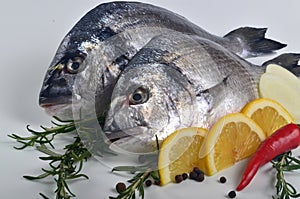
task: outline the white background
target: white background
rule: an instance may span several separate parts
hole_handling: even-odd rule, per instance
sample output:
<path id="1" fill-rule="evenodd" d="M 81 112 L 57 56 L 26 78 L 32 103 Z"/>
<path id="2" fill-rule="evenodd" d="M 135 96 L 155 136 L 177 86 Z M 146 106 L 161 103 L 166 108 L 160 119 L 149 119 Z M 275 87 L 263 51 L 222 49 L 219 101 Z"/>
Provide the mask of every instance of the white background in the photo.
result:
<path id="1" fill-rule="evenodd" d="M 41 124 L 49 124 L 50 119 L 38 105 L 38 95 L 45 72 L 61 40 L 74 24 L 88 11 L 104 1 L 98 0 L 45 0 L 7 1 L 1 0 L 0 13 L 0 128 L 0 198 L 7 199 L 15 199 L 19 198 L 26 199 L 39 198 L 38 193 L 42 192 L 54 198 L 51 194 L 56 187 L 48 180 L 41 182 L 32 182 L 22 179 L 23 174 L 38 174 L 41 167 L 48 165 L 36 158 L 41 154 L 33 150 L 17 151 L 12 148 L 16 143 L 7 137 L 7 134 L 14 133 L 26 135 L 25 125 L 30 124 L 35 129 Z M 221 1 L 213 0 L 206 1 L 196 0 L 148 0 L 147 2 L 165 7 L 184 16 L 210 32 L 221 36 L 233 29 L 242 26 L 269 27 L 267 36 L 288 44 L 287 48 L 278 52 L 300 52 L 299 24 L 300 20 L 299 10 L 300 2 L 295 0 L 277 1 L 267 0 L 263 1 L 259 0 L 244 1 L 236 0 Z M 185 182 L 179 185 L 175 184 L 164 187 L 152 187 L 146 190 L 145 199 L 164 198 L 200 198 L 201 196 L 215 198 L 225 198 L 225 194 L 237 185 L 244 163 L 239 164 L 210 178 L 201 184 L 190 181 Z M 90 199 L 106 198 L 110 195 L 115 195 L 113 188 L 117 181 L 128 179 L 121 176 L 110 173 L 110 169 L 96 161 L 91 161 L 86 164 L 84 171 L 90 178 L 90 180 L 77 181 L 71 184 L 71 188 L 76 194 L 79 199 L 85 198 Z M 238 198 L 248 199 L 256 197 L 269 199 L 274 192 L 273 185 L 273 174 L 270 170 L 270 164 L 261 169 L 251 186 L 244 191 L 238 194 Z M 229 180 L 224 186 L 216 181 L 222 175 L 226 175 Z M 300 184 L 300 174 L 298 173 L 290 178 L 292 182 Z M 258 59 L 249 60 L 259 64 L 275 55 Z"/>

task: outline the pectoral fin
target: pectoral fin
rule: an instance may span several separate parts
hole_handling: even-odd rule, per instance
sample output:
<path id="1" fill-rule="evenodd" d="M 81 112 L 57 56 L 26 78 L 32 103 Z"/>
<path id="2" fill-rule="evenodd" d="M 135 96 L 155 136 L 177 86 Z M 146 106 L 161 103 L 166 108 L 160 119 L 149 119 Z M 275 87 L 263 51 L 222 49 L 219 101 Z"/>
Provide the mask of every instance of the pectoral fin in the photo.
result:
<path id="1" fill-rule="evenodd" d="M 203 90 L 200 91 L 196 94 L 197 100 L 203 102 L 201 103 L 206 103 L 207 107 L 207 111 L 210 112 L 221 103 L 225 99 L 226 93 L 227 82 L 228 76 L 227 76 L 219 83 L 210 88 Z"/>

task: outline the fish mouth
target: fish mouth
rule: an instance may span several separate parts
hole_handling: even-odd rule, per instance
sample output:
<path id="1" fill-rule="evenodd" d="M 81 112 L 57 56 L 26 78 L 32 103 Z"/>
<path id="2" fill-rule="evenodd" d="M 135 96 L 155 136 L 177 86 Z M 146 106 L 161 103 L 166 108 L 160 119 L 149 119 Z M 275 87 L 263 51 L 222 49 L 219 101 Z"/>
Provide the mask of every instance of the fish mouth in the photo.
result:
<path id="1" fill-rule="evenodd" d="M 74 119 L 76 112 L 75 112 L 81 105 L 80 101 L 75 99 L 71 97 L 64 97 L 50 98 L 46 98 L 40 97 L 39 102 L 39 106 L 43 108 L 47 114 L 51 116 L 55 116 L 63 120 L 67 120 Z"/>
<path id="2" fill-rule="evenodd" d="M 69 97 L 60 97 L 52 98 L 40 97 L 39 100 L 39 105 L 44 108 L 53 107 L 51 106 L 61 105 L 72 104 L 72 96 L 67 96 Z"/>
<path id="3" fill-rule="evenodd" d="M 73 118 L 72 109 L 72 104 L 43 104 L 41 105 L 40 105 L 45 111 L 48 115 L 53 116 L 55 116 L 61 119 L 71 119 Z"/>
<path id="4" fill-rule="evenodd" d="M 136 138 L 140 136 L 141 135 L 143 135 L 150 129 L 144 126 L 137 126 L 139 127 L 135 127 L 126 129 L 122 129 L 111 131 L 104 131 L 104 135 L 106 136 L 106 143 L 109 144 L 113 143 L 119 140 L 130 137 L 136 137 Z"/>
<path id="5" fill-rule="evenodd" d="M 48 104 L 40 104 L 41 107 L 45 109 L 50 108 L 56 105 L 57 104 L 46 103 Z"/>
<path id="6" fill-rule="evenodd" d="M 105 132 L 105 135 L 107 139 L 106 138 L 106 143 L 108 144 L 116 142 L 116 141 L 121 139 L 124 138 L 130 137 L 130 135 L 129 135 L 123 131 L 119 130 L 120 131 L 109 132 Z"/>
<path id="7" fill-rule="evenodd" d="M 152 139 L 153 137 L 150 132 L 151 128 L 146 127 L 142 126 L 137 126 L 139 127 L 135 127 L 124 130 L 115 130 L 111 132 L 105 131 L 104 131 L 106 138 L 104 139 L 106 144 L 110 146 L 108 147 L 113 151 L 119 154 L 127 154 L 140 155 L 153 154 L 157 149 L 154 144 Z"/>
<path id="8" fill-rule="evenodd" d="M 39 99 L 39 104 L 42 108 L 46 108 L 45 109 L 54 107 L 59 106 L 63 107 L 66 106 L 70 106 L 75 105 L 80 103 L 81 98 L 82 97 L 76 94 L 75 94 L 73 95 L 62 96 L 56 97 L 46 97 L 40 96 Z"/>

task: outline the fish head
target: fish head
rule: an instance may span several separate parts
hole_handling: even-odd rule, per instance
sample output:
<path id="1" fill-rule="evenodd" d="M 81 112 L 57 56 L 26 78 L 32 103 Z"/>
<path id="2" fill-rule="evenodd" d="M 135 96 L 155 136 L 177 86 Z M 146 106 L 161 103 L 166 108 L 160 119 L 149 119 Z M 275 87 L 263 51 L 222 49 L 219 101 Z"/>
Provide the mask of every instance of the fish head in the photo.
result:
<path id="1" fill-rule="evenodd" d="M 165 64 L 139 64 L 138 66 L 126 68 L 119 78 L 113 91 L 111 104 L 109 109 L 104 128 L 105 135 L 112 142 L 111 147 L 115 150 L 123 152 L 142 153 L 150 152 L 156 149 L 155 145 L 157 140 L 161 141 L 177 129 L 184 126 L 190 126 L 193 120 L 193 113 L 195 96 L 190 84 L 181 72 Z"/>
<path id="2" fill-rule="evenodd" d="M 97 96 L 97 89 L 102 90 L 98 98 L 102 98 L 106 91 L 112 90 L 108 85 L 105 92 L 103 88 L 110 82 L 114 81 L 110 79 L 115 79 L 116 75 L 119 71 L 111 71 L 110 68 L 114 69 L 114 66 L 111 66 L 113 62 L 120 54 L 113 54 L 108 50 L 107 52 L 103 52 L 103 38 L 99 38 L 93 34 L 97 31 L 88 29 L 93 25 L 86 27 L 79 23 L 68 33 L 61 43 L 45 75 L 39 97 L 39 105 L 46 110 L 47 113 L 53 116 L 57 116 L 63 119 L 74 119 L 74 114 L 77 114 L 79 109 L 86 105 L 90 105 L 94 108 L 95 103 Z M 109 76 L 104 76 L 104 68 L 108 71 Z M 82 27 L 79 31 L 77 27 Z M 108 68 L 103 67 L 108 65 Z"/>
<path id="3" fill-rule="evenodd" d="M 79 100 L 80 96 L 73 97 L 73 93 L 74 83 L 77 76 L 84 68 L 84 61 L 86 57 L 85 53 L 79 51 L 73 52 L 65 51 L 62 56 L 62 53 L 58 51 L 52 63 L 48 69 L 45 76 L 39 96 L 39 105 L 46 110 L 46 112 L 53 116 L 67 117 L 67 115 L 71 115 L 72 105 L 76 103 L 75 101 Z"/>

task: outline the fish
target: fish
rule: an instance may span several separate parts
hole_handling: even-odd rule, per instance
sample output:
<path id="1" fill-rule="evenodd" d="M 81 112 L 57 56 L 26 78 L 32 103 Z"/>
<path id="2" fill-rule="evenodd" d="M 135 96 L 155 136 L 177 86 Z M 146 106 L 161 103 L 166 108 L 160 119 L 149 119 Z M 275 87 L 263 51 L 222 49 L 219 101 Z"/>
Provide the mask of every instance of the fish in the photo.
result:
<path id="1" fill-rule="evenodd" d="M 208 129 L 221 117 L 229 113 L 237 112 L 250 101 L 259 97 L 258 87 L 259 77 L 265 72 L 265 67 L 252 64 L 216 42 L 197 36 L 174 32 L 167 35 L 156 36 L 136 54 L 121 74 L 114 88 L 110 106 L 105 123 L 104 132 L 113 150 L 122 153 L 149 153 L 156 150 L 156 141 L 162 141 L 177 129 L 196 126 Z M 290 58 L 297 58 L 298 54 L 290 54 Z M 278 59 L 273 59 L 278 63 Z"/>
<path id="2" fill-rule="evenodd" d="M 39 105 L 46 110 L 49 115 L 56 116 L 62 119 L 68 119 L 77 118 L 85 112 L 87 114 L 105 115 L 108 110 L 113 89 L 120 74 L 127 66 L 130 61 L 139 50 L 145 46 L 152 38 L 158 35 L 167 35 L 171 32 L 175 31 L 181 33 L 198 36 L 214 42 L 220 45 L 234 53 L 246 58 L 271 53 L 286 46 L 287 45 L 267 38 L 265 38 L 266 28 L 262 28 L 242 27 L 232 31 L 222 37 L 216 36 L 206 31 L 182 16 L 164 8 L 149 4 L 137 2 L 110 2 L 99 5 L 91 10 L 80 19 L 66 35 L 61 42 L 48 69 L 47 69 L 39 95 Z"/>

